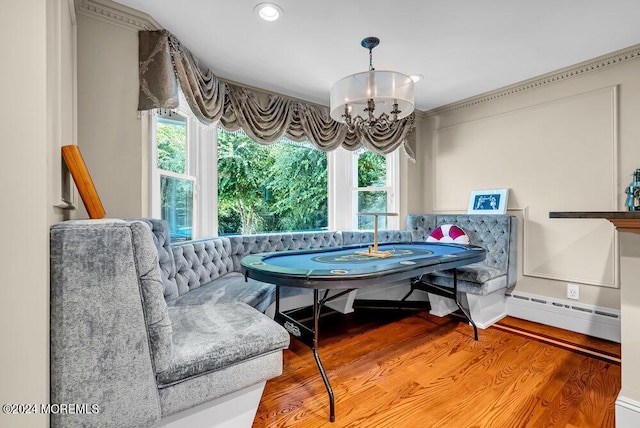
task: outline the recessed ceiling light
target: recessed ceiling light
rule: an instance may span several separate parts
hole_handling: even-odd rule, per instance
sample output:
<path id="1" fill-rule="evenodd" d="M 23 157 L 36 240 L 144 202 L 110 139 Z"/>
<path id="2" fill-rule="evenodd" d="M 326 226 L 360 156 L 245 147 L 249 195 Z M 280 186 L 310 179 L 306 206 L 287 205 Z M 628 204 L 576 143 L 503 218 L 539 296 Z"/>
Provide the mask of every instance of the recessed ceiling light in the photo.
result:
<path id="1" fill-rule="evenodd" d="M 414 81 L 412 82 L 417 82 L 423 79 L 424 77 L 423 75 L 419 74 L 413 74 L 409 77 Z"/>
<path id="2" fill-rule="evenodd" d="M 278 19 L 282 14 L 283 16 L 283 11 L 281 7 L 273 3 L 259 3 L 254 9 L 254 13 L 258 15 L 262 19 L 266 21 L 274 21 Z"/>

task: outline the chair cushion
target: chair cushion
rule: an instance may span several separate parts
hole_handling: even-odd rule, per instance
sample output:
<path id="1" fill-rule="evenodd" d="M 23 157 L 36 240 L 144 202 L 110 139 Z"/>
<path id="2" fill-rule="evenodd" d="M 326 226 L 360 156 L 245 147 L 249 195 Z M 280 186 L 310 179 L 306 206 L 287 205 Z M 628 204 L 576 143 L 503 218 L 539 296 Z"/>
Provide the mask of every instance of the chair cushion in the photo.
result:
<path id="1" fill-rule="evenodd" d="M 170 368 L 158 374 L 158 385 L 165 386 L 187 380 L 193 377 L 216 371 L 268 353 L 286 348 L 289 343 L 289 333 L 274 321 L 244 303 L 221 303 L 215 304 L 172 305 L 168 308 L 173 327 L 174 357 Z"/>
<path id="2" fill-rule="evenodd" d="M 253 307 L 263 313 L 275 299 L 275 285 L 261 282 L 251 279 L 246 280 L 241 273 L 231 272 L 191 291 L 170 302 L 168 306 L 184 306 L 184 305 L 229 303 L 238 302 L 245 303 Z"/>

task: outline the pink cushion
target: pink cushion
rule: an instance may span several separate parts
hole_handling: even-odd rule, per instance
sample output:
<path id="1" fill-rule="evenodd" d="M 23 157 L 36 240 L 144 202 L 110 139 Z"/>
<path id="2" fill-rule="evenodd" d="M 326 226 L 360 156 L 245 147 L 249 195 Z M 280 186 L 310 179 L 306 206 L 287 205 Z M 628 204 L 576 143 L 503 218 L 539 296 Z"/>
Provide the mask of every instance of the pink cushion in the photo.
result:
<path id="1" fill-rule="evenodd" d="M 449 224 L 445 224 L 435 228 L 426 240 L 428 242 L 454 243 L 463 244 L 469 244 L 469 238 L 467 234 L 459 226 Z"/>

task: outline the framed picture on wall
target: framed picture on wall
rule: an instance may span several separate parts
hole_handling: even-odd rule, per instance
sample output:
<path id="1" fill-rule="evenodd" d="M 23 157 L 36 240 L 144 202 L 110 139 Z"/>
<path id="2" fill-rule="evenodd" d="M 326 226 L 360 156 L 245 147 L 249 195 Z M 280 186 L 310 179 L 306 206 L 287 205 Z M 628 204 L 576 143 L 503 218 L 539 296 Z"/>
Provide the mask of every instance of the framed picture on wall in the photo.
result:
<path id="1" fill-rule="evenodd" d="M 505 214 L 507 207 L 509 189 L 492 189 L 488 190 L 476 190 L 471 192 L 468 208 L 468 214 Z"/>

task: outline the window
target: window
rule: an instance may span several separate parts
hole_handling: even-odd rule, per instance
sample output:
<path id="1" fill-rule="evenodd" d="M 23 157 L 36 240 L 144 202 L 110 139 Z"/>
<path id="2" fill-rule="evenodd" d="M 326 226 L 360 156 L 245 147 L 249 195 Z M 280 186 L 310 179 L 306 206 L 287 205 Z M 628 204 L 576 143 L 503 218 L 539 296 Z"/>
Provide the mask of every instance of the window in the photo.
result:
<path id="1" fill-rule="evenodd" d="M 389 200 L 391 193 L 391 189 L 387 184 L 387 179 L 386 156 L 367 151 L 360 153 L 353 153 L 354 169 L 354 177 L 353 181 L 356 185 L 353 191 L 354 199 L 353 205 L 357 208 L 356 218 L 358 230 L 369 230 L 374 228 L 374 218 L 371 216 L 357 216 L 357 213 L 366 212 L 388 212 Z M 379 228 L 385 229 L 387 217 L 381 216 L 379 219 Z"/>
<path id="2" fill-rule="evenodd" d="M 168 110 L 162 110 L 157 117 L 155 133 L 156 143 L 156 169 L 160 187 L 160 217 L 168 222 L 170 233 L 171 241 L 188 240 L 193 238 L 194 214 L 194 199 L 197 182 L 196 177 L 190 174 L 188 158 L 189 152 L 189 145 L 187 135 L 187 118 L 175 112 Z"/>
<path id="3" fill-rule="evenodd" d="M 285 140 L 269 145 L 258 144 L 241 132 L 228 132 L 219 128 L 218 133 L 217 161 L 218 183 L 218 231 L 220 235 L 226 234 L 328 229 L 327 193 L 327 158 L 326 153 L 304 144 L 294 143 Z"/>
<path id="4" fill-rule="evenodd" d="M 358 216 L 358 212 L 398 212 L 399 208 L 398 194 L 399 182 L 399 157 L 398 150 L 386 155 L 377 154 L 364 150 L 357 150 L 353 152 L 341 148 L 329 153 L 328 164 L 329 175 L 330 227 L 341 230 L 358 229 L 374 229 L 374 217 L 366 216 Z M 379 217 L 379 229 L 394 229 L 399 227 L 399 217 Z"/>
<path id="5" fill-rule="evenodd" d="M 172 241 L 195 239 L 207 236 L 284 231 L 373 229 L 373 218 L 356 216 L 358 212 L 398 212 L 398 153 L 380 155 L 361 150 L 351 152 L 341 148 L 331 152 L 323 152 L 306 143 L 294 143 L 285 139 L 275 144 L 263 145 L 255 142 L 242 132 L 228 132 L 214 125 L 208 126 L 201 124 L 190 111 L 181 95 L 180 108 L 171 111 L 160 109 L 150 116 L 151 154 L 150 197 L 152 217 L 166 219 L 169 225 Z M 398 217 L 380 217 L 380 228 L 399 228 Z"/>

